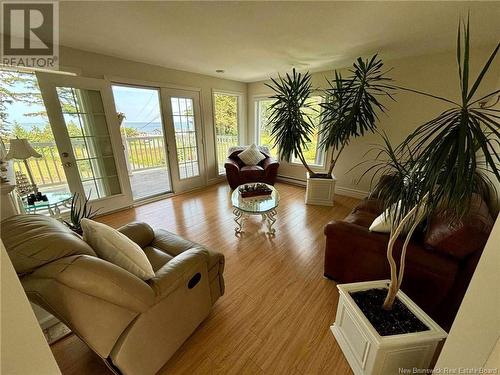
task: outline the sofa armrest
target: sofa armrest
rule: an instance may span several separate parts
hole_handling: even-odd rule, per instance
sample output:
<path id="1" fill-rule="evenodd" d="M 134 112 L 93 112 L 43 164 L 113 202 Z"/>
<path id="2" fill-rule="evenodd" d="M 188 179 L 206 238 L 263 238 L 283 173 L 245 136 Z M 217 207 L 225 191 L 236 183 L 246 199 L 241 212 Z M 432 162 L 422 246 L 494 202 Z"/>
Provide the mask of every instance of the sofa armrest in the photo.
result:
<path id="1" fill-rule="evenodd" d="M 227 174 L 230 171 L 237 173 L 239 172 L 240 168 L 237 162 L 234 160 L 230 158 L 227 158 L 224 165 Z"/>
<path id="2" fill-rule="evenodd" d="M 262 166 L 265 171 L 266 174 L 269 174 L 270 172 L 277 171 L 278 167 L 279 167 L 279 163 L 276 159 L 269 157 L 262 161 Z"/>
<path id="3" fill-rule="evenodd" d="M 134 275 L 118 266 L 99 258 L 86 255 L 78 255 L 59 259 L 42 267 L 23 279 L 23 283 L 27 291 L 36 291 L 40 288 L 47 288 L 45 295 L 53 293 L 57 294 L 57 290 L 53 285 L 58 284 L 64 287 L 126 309 L 138 313 L 146 311 L 154 302 L 154 294 L 149 286 L 143 281 Z M 55 295 L 54 299 L 63 299 Z"/>
<path id="4" fill-rule="evenodd" d="M 150 245 L 154 238 L 154 232 L 150 225 L 142 222 L 133 222 L 121 227 L 117 230 L 136 243 L 142 248 L 146 247 L 146 246 Z"/>
<path id="5" fill-rule="evenodd" d="M 342 221 L 333 221 L 325 226 L 324 231 L 326 238 L 324 272 L 325 276 L 339 282 L 345 283 L 370 280 L 385 279 L 389 276 L 389 269 L 385 255 L 388 240 L 388 236 L 384 234 L 370 232 L 368 228 L 355 224 Z"/>
<path id="6" fill-rule="evenodd" d="M 198 272 L 202 271 L 203 276 L 208 277 L 208 250 L 201 248 L 193 248 L 185 251 L 171 260 L 156 272 L 156 276 L 149 281 L 149 283 L 155 292 L 157 299 L 162 299 L 181 286 L 188 283 Z"/>
<path id="7" fill-rule="evenodd" d="M 20 279 L 29 299 L 57 317 L 81 338 L 102 358 L 107 358 L 120 336 L 139 315 L 149 310 L 156 300 L 155 293 L 149 285 L 132 274 L 119 267 L 97 257 L 84 255 L 78 255 L 69 257 L 65 257 L 39 268 L 34 272 Z"/>

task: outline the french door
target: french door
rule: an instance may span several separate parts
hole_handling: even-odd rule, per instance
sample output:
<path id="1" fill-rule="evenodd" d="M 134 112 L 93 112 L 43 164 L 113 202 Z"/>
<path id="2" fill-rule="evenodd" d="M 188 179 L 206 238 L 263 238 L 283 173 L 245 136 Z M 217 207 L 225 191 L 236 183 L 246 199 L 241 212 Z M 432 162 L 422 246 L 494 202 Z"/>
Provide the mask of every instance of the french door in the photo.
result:
<path id="1" fill-rule="evenodd" d="M 165 131 L 167 144 L 169 163 L 171 167 L 172 184 L 175 192 L 180 192 L 204 186 L 206 182 L 203 136 L 201 122 L 199 92 L 195 91 L 165 88 L 161 89 L 162 104 L 166 127 Z"/>
<path id="2" fill-rule="evenodd" d="M 71 191 L 91 196 L 94 201 L 94 205 L 105 211 L 111 211 L 131 205 L 132 201 L 132 196 L 127 174 L 127 168 L 122 146 L 119 127 L 110 84 L 106 80 L 40 73 L 36 73 L 49 119 L 58 148 L 62 165 Z"/>

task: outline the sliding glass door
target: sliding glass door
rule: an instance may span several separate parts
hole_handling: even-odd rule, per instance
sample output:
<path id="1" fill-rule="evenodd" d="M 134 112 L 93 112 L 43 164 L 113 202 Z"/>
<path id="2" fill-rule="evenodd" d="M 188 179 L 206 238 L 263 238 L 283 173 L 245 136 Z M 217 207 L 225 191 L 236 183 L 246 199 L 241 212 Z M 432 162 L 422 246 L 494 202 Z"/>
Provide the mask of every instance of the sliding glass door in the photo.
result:
<path id="1" fill-rule="evenodd" d="M 72 192 L 78 192 L 86 195 L 97 201 L 96 206 L 107 212 L 131 205 L 131 192 L 127 177 L 126 163 L 122 149 L 118 120 L 114 106 L 110 85 L 104 80 L 41 73 L 37 73 L 39 84 L 58 148 L 62 165 Z"/>

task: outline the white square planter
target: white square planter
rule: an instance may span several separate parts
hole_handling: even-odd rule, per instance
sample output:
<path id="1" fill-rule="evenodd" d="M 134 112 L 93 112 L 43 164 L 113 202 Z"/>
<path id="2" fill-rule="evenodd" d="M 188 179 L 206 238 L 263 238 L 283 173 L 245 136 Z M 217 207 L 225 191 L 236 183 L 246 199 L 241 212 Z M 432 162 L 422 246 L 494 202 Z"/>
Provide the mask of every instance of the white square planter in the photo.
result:
<path id="1" fill-rule="evenodd" d="M 446 338 L 447 333 L 442 329 L 406 295 L 400 290 L 397 296 L 403 304 L 430 329 L 422 332 L 387 336 L 380 336 L 359 308 L 349 293 L 352 292 L 378 288 L 387 288 L 388 280 L 337 285 L 340 294 L 336 318 L 331 329 L 355 375 L 396 375 L 402 373 L 400 369 L 410 369 L 410 374 L 415 369 L 427 369 L 432 360 L 439 342 Z"/>
<path id="2" fill-rule="evenodd" d="M 308 204 L 316 205 L 333 206 L 334 204 L 334 200 L 335 186 L 336 180 L 334 176 L 332 179 L 324 178 L 311 178 L 308 172 L 306 178 L 307 183 L 306 190 L 306 194 L 305 203 Z"/>

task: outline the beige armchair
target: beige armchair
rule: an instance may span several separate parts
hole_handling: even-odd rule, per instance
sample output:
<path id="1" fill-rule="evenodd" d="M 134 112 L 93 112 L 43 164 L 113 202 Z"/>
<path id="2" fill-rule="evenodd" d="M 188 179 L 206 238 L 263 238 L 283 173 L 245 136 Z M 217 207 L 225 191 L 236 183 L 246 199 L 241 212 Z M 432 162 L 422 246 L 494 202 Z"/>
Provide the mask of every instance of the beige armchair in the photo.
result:
<path id="1" fill-rule="evenodd" d="M 94 251 L 78 236 L 57 220 L 39 215 L 16 215 L 1 222 L 1 235 L 9 255 L 29 298 L 62 321 L 105 361 L 109 368 L 117 373 L 146 375 L 156 373 L 207 316 L 212 306 L 224 292 L 224 256 L 164 230 L 154 230 L 148 225 L 143 223 L 133 223 L 118 229 L 143 248 L 155 271 L 155 278 L 145 282 L 120 267 L 96 257 Z"/>

